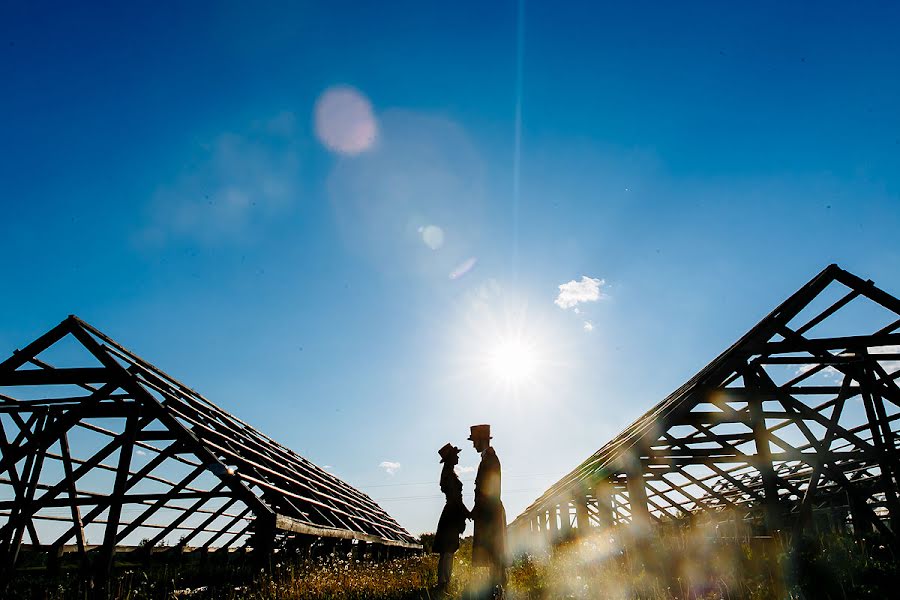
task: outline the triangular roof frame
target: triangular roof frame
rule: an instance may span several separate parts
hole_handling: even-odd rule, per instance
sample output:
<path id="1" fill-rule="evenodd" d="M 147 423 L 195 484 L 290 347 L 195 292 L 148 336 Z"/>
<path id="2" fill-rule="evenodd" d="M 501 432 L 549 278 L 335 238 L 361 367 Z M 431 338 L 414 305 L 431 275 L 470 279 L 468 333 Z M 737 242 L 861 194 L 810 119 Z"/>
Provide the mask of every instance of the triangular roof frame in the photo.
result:
<path id="1" fill-rule="evenodd" d="M 556 535 L 577 529 L 635 521 L 656 522 L 712 509 L 750 509 L 762 507 L 770 527 L 779 525 L 790 512 L 806 517 L 826 493 L 839 490 L 850 496 L 852 517 L 891 536 L 900 522 L 898 436 L 900 389 L 896 383 L 900 370 L 885 372 L 886 360 L 900 358 L 883 352 L 885 347 L 900 348 L 900 300 L 832 263 L 700 371 L 548 489 L 513 522 L 512 529 Z M 893 320 L 872 334 L 838 337 L 810 338 L 806 334 L 836 314 L 856 298 L 867 298 L 886 310 Z M 833 283 L 843 284 L 848 292 L 800 326 L 788 326 Z M 869 421 L 850 431 L 838 423 L 841 407 L 853 396 L 864 400 Z M 799 365 L 795 378 L 778 385 L 763 368 L 770 364 Z M 844 380 L 840 386 L 804 386 L 810 379 L 828 368 Z M 792 447 L 775 433 L 791 425 L 806 436 L 806 443 Z M 714 427 L 729 422 L 746 426 L 744 433 L 716 437 Z M 831 393 L 833 399 L 812 407 L 799 395 L 813 392 Z M 811 425 L 826 430 L 825 438 L 817 443 Z M 736 439 L 756 448 L 754 452 L 739 451 Z M 780 403 L 780 412 L 765 408 L 770 401 Z M 715 412 L 697 410 L 703 404 L 716 406 Z M 845 443 L 839 454 L 831 444 L 839 441 Z M 678 430 L 686 426 L 695 430 L 688 435 Z M 700 477 L 696 469 L 707 469 Z"/>
<path id="2" fill-rule="evenodd" d="M 188 487 L 189 479 L 175 485 L 169 496 L 141 497 L 139 504 L 150 507 L 130 524 L 121 519 L 122 506 L 134 500 L 127 491 L 151 469 L 131 468 L 131 454 L 142 447 L 160 450 L 148 444 L 153 440 L 171 441 L 170 449 L 160 452 L 155 463 L 174 458 L 195 468 L 192 478 L 203 472 L 213 474 L 220 482 L 209 496 L 230 497 L 229 505 L 239 502 L 247 507 L 233 522 L 246 522 L 245 536 L 232 536 L 233 541 L 255 533 L 253 544 L 272 544 L 276 536 L 297 535 L 356 540 L 386 546 L 419 549 L 415 539 L 368 496 L 233 416 L 192 389 L 148 363 L 78 317 L 72 315 L 0 364 L 0 409 L 20 427 L 17 435 L 0 430 L 0 473 L 13 488 L 16 500 L 4 503 L 7 522 L 0 527 L 0 550 L 15 559 L 24 536 L 29 535 L 33 546 L 44 547 L 33 521 L 34 513 L 49 505 L 71 507 L 73 517 L 70 529 L 48 546 L 58 549 L 76 537 L 80 551 L 85 552 L 84 519 L 105 511 L 106 527 L 102 549 L 111 554 L 118 543 Z M 42 462 L 54 444 L 66 444 L 66 479 L 102 465 L 103 456 L 75 463 L 69 456 L 66 432 L 88 418 L 124 417 L 128 423 L 108 447 L 119 450 L 119 463 L 113 488 L 105 499 L 94 499 L 61 481 L 51 485 L 37 485 Z M 97 360 L 99 367 L 54 368 L 39 356 L 70 335 Z M 25 399 L 6 394 L 33 386 L 51 386 L 43 389 L 77 388 L 87 394 L 63 398 Z M 164 528 L 150 544 L 164 539 L 171 530 Z M 80 515 L 81 506 L 95 507 L 88 515 Z M 190 515 L 183 509 L 176 526 Z"/>

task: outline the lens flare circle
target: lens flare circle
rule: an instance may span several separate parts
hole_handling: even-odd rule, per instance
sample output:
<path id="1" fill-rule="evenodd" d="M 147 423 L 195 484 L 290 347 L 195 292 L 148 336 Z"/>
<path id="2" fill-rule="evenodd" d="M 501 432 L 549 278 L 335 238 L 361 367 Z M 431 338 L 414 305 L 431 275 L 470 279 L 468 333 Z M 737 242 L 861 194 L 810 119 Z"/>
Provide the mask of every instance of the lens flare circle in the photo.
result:
<path id="1" fill-rule="evenodd" d="M 419 232 L 425 245 L 432 250 L 439 250 L 444 244 L 444 232 L 441 227 L 433 225 L 428 225 L 419 228 Z"/>
<path id="2" fill-rule="evenodd" d="M 371 148 L 377 135 L 378 127 L 371 103 L 362 93 L 349 86 L 337 86 L 327 89 L 317 100 L 314 111 L 314 123 L 316 135 L 325 147 L 336 153 L 350 156 L 359 154 Z"/>

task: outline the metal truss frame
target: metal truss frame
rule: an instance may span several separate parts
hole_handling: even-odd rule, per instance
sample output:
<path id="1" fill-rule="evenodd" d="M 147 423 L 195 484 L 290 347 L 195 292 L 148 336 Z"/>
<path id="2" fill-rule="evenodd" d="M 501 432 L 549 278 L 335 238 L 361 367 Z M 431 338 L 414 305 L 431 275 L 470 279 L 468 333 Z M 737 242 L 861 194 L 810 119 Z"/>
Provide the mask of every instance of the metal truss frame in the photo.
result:
<path id="1" fill-rule="evenodd" d="M 218 550 L 251 549 L 268 552 L 297 540 L 348 541 L 356 545 L 400 551 L 421 549 L 413 537 L 366 495 L 248 425 L 72 315 L 0 365 L 0 567 L 13 568 L 23 547 L 56 556 L 75 551 L 85 559 L 111 566 L 115 551 L 138 544 L 152 551 Z M 92 365 L 56 368 L 45 358 L 58 346 L 71 341 Z"/>
<path id="2" fill-rule="evenodd" d="M 766 531 L 799 530 L 820 516 L 862 534 L 877 531 L 895 542 L 900 524 L 900 436 L 897 425 L 900 420 L 900 300 L 835 265 L 830 265 L 773 311 L 730 348 L 551 487 L 511 523 L 511 533 L 530 539 L 560 539 L 618 525 L 635 524 L 643 528 L 704 517 L 732 520 Z M 871 334 L 837 335 L 853 311 L 853 324 L 877 322 Z"/>

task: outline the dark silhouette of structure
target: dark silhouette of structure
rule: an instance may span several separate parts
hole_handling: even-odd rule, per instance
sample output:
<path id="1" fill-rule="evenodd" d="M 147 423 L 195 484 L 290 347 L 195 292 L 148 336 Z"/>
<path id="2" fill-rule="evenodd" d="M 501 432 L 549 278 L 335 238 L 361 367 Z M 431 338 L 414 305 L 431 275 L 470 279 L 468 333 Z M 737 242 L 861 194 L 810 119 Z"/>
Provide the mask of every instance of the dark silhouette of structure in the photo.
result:
<path id="1" fill-rule="evenodd" d="M 14 567 L 22 549 L 46 553 L 51 563 L 65 553 L 76 552 L 83 562 L 108 569 L 116 552 L 139 547 L 149 555 L 161 552 L 252 550 L 266 556 L 281 549 L 329 551 L 336 546 L 372 554 L 400 553 L 421 548 L 402 527 L 366 495 L 269 438 L 121 346 L 77 317 L 71 316 L 0 365 L 0 568 Z"/>
<path id="2" fill-rule="evenodd" d="M 628 523 L 642 527 L 697 518 L 717 519 L 760 532 L 803 528 L 812 525 L 847 528 L 860 535 L 876 531 L 896 543 L 900 522 L 900 440 L 897 423 L 900 418 L 900 299 L 832 264 L 779 306 L 725 352 L 546 491 L 515 520 L 510 531 L 521 541 L 543 539 L 554 541 Z"/>

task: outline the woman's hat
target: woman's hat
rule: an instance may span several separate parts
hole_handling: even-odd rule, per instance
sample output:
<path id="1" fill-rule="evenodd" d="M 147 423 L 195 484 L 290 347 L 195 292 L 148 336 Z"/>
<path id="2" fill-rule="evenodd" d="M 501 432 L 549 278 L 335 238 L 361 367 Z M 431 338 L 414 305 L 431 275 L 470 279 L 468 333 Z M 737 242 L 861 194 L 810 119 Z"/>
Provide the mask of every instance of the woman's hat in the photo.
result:
<path id="1" fill-rule="evenodd" d="M 441 457 L 441 463 L 446 462 L 446 460 L 452 456 L 457 455 L 461 452 L 461 449 L 452 445 L 451 443 L 446 443 L 438 452 Z"/>
<path id="2" fill-rule="evenodd" d="M 480 424 L 478 425 L 474 425 L 470 427 L 470 432 L 469 441 L 480 439 L 488 440 L 492 439 L 490 432 L 490 424 Z"/>

